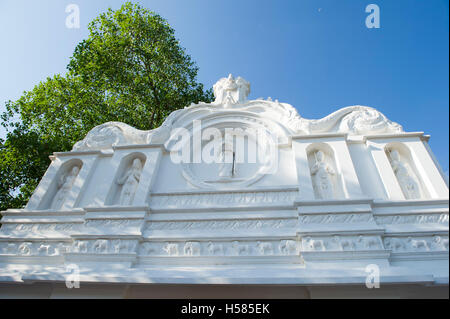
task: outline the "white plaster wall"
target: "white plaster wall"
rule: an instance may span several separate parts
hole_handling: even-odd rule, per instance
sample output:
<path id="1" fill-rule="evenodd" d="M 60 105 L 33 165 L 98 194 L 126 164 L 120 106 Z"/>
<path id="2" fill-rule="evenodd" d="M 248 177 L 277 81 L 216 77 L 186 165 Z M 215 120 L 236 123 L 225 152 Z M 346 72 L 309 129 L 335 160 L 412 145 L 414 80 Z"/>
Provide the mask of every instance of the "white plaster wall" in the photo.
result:
<path id="1" fill-rule="evenodd" d="M 91 181 L 86 184 L 85 190 L 80 199 L 78 206 L 81 207 L 85 207 L 90 205 L 97 206 L 102 206 L 103 204 L 102 200 L 103 198 L 102 194 L 108 192 L 109 184 L 104 182 L 104 177 L 110 175 L 114 168 L 111 164 L 111 156 L 103 156 L 98 158 L 96 167 L 94 169 L 91 177 Z"/>
<path id="2" fill-rule="evenodd" d="M 376 199 L 387 199 L 387 195 L 384 189 L 383 184 L 374 162 L 366 145 L 361 143 L 349 143 L 348 145 L 349 149 L 360 184 L 363 192 L 366 197 Z"/>
<path id="3" fill-rule="evenodd" d="M 169 153 L 165 152 L 162 156 L 160 165 L 159 169 L 157 173 L 153 192 L 161 193 L 173 191 L 178 190 L 192 190 L 197 188 L 189 184 L 186 180 L 182 175 L 182 168 L 180 164 L 175 164 L 170 157 Z"/>

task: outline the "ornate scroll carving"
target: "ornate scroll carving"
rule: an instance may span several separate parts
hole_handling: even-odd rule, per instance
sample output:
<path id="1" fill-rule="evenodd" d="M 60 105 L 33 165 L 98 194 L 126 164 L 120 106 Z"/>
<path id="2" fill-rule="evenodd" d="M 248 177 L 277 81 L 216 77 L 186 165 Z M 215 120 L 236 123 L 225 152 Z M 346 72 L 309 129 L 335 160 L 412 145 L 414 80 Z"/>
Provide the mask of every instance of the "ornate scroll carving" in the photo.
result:
<path id="1" fill-rule="evenodd" d="M 90 219 L 85 221 L 85 226 L 90 227 L 99 227 L 103 228 L 104 227 L 108 228 L 121 229 L 128 227 L 135 227 L 139 226 L 142 222 L 141 220 L 129 219 Z"/>
<path id="2" fill-rule="evenodd" d="M 232 107 L 236 109 L 240 108 L 246 111 L 267 115 L 272 121 L 275 116 L 277 121 L 287 126 L 294 134 L 311 134 L 335 132 L 347 133 L 352 135 L 404 132 L 399 124 L 390 121 L 381 112 L 366 106 L 351 106 L 343 108 L 321 119 L 311 120 L 302 118 L 290 104 L 274 102 L 270 99 L 266 100 L 259 99 L 251 101 L 246 100 L 250 90 L 250 83 L 240 77 L 234 78 L 231 74 L 226 78 L 220 79 L 213 87 L 216 102 L 194 104 L 181 110 L 177 110 L 171 113 L 159 128 L 147 131 L 138 130 L 124 123 L 118 122 L 108 122 L 93 128 L 82 141 L 77 142 L 73 147 L 73 151 L 97 150 L 108 149 L 114 146 L 153 143 L 163 144 L 170 138 L 171 130 L 176 121 L 188 113 L 193 114 L 198 111 L 197 117 L 201 117 L 201 110 L 209 108 L 219 109 Z M 266 113 L 260 109 L 266 109 Z"/>
<path id="3" fill-rule="evenodd" d="M 383 225 L 394 224 L 429 224 L 433 223 L 438 224 L 449 224 L 449 213 L 437 213 L 435 214 L 421 214 L 399 215 L 379 215 L 375 216 L 375 221 L 379 224 Z"/>
<path id="4" fill-rule="evenodd" d="M 208 206 L 223 205 L 228 207 L 232 205 L 257 204 L 280 204 L 285 203 L 289 204 L 294 201 L 297 195 L 297 191 L 287 190 L 282 190 L 278 191 L 257 191 L 208 193 L 178 194 L 164 194 L 162 195 L 153 193 L 151 197 L 150 205 L 153 209 L 169 207 L 176 207 L 181 208 L 194 206 L 198 207 L 203 206 Z"/>
<path id="5" fill-rule="evenodd" d="M 324 214 L 304 215 L 300 215 L 299 220 L 300 224 L 324 224 L 345 223 L 356 223 L 373 222 L 374 220 L 373 215 L 366 213 L 357 213 L 355 214 Z"/>
<path id="6" fill-rule="evenodd" d="M 148 222 L 145 228 L 146 231 L 159 230 L 226 230 L 249 229 L 266 229 L 291 228 L 297 225 L 297 219 L 252 219 L 244 220 L 240 219 L 238 220 L 204 220 L 182 221 L 152 221 Z"/>
<path id="7" fill-rule="evenodd" d="M 142 144 L 146 143 L 148 131 L 140 131 L 124 123 L 118 122 L 108 122 L 93 128 L 82 141 L 77 142 L 73 147 L 72 151 L 98 150 L 111 148 L 113 146 L 137 144 Z"/>
<path id="8" fill-rule="evenodd" d="M 81 228 L 81 224 L 69 223 L 22 223 L 18 224 L 3 224 L 1 230 L 3 235 L 15 235 L 20 236 L 29 235 L 42 236 L 51 235 L 55 233 L 63 233 L 67 232 L 71 233 Z"/>
<path id="9" fill-rule="evenodd" d="M 388 133 L 399 133 L 404 131 L 400 125 L 389 120 L 380 112 L 375 109 L 370 107 L 357 105 L 343 108 L 331 114 L 324 118 L 317 120 L 312 120 L 302 119 L 297 122 L 297 130 L 306 134 L 313 134 L 329 132 L 334 132 L 347 133 L 353 135 Z"/>

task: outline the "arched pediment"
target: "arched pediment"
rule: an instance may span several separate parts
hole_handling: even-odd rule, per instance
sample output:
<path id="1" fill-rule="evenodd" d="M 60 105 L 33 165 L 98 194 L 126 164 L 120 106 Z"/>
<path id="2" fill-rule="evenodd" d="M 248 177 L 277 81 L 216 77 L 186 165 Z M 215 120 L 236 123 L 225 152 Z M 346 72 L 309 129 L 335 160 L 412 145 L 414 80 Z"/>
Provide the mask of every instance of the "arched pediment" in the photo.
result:
<path id="1" fill-rule="evenodd" d="M 216 99 L 213 103 L 200 102 L 171 113 L 160 127 L 149 131 L 141 131 L 121 122 L 108 122 L 93 128 L 82 141 L 77 142 L 73 147 L 73 151 L 105 149 L 120 145 L 144 144 L 148 143 L 165 144 L 169 141 L 174 130 L 181 128 L 189 128 L 194 120 L 213 122 L 221 120 L 229 124 L 234 122 L 247 125 L 253 121 L 267 128 L 280 138 L 285 140 L 288 136 L 301 135 L 335 133 L 342 133 L 350 135 L 360 135 L 402 133 L 403 129 L 400 125 L 387 119 L 382 113 L 371 107 L 357 105 L 345 107 L 321 119 L 306 119 L 301 117 L 292 105 L 268 99 L 247 100 L 247 96 L 250 91 L 250 84 L 240 77 L 236 79 L 231 76 L 222 79 L 213 87 Z"/>

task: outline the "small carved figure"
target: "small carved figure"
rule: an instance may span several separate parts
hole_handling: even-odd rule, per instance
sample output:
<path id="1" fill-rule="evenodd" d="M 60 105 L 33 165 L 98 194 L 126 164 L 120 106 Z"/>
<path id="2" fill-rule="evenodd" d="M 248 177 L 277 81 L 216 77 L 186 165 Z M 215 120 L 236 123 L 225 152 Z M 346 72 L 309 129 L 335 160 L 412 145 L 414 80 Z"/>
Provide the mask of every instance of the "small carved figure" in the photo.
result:
<path id="1" fill-rule="evenodd" d="M 335 175 L 335 172 L 331 166 L 325 162 L 325 154 L 320 150 L 315 153 L 315 158 L 316 162 L 311 169 L 311 174 L 313 178 L 313 186 L 316 191 L 317 196 L 321 199 L 330 199 L 334 198 L 334 189 L 332 180 L 331 176 Z"/>
<path id="2" fill-rule="evenodd" d="M 344 251 L 347 250 L 354 250 L 355 248 L 355 246 L 352 240 L 350 239 L 342 239 L 338 236 L 334 236 L 334 240 L 337 244 L 338 243 L 340 250 Z"/>
<path id="3" fill-rule="evenodd" d="M 279 249 L 282 255 L 289 255 L 294 254 L 296 253 L 297 247 L 296 242 L 292 240 L 282 240 L 279 245 Z"/>
<path id="4" fill-rule="evenodd" d="M 442 250 L 447 251 L 449 248 L 449 242 L 448 238 L 443 238 L 440 236 L 436 236 L 438 235 L 434 236 L 432 243 L 431 242 L 432 249 L 437 251 Z"/>
<path id="5" fill-rule="evenodd" d="M 208 246 L 208 251 L 210 255 L 223 255 L 223 246 L 220 244 L 214 244 L 213 242 L 209 242 L 207 248 Z"/>
<path id="6" fill-rule="evenodd" d="M 325 251 L 326 249 L 323 240 L 313 239 L 311 237 L 307 237 L 306 239 L 305 237 L 305 250 L 316 251 Z"/>
<path id="7" fill-rule="evenodd" d="M 234 251 L 235 256 L 236 255 L 247 255 L 250 253 L 250 249 L 248 245 L 246 244 L 242 244 L 238 242 L 240 241 L 235 241 L 232 243 L 232 247 Z"/>
<path id="8" fill-rule="evenodd" d="M 30 255 L 31 253 L 31 243 L 23 243 L 18 247 L 19 254 L 24 255 Z"/>
<path id="9" fill-rule="evenodd" d="M 398 251 L 405 250 L 405 245 L 403 241 L 401 239 L 397 238 L 386 238 L 384 242 L 387 249 L 391 249 L 395 252 Z"/>
<path id="10" fill-rule="evenodd" d="M 201 247 L 199 243 L 197 242 L 186 242 L 185 246 L 184 247 L 184 254 L 188 256 L 200 255 L 201 249 Z"/>
<path id="11" fill-rule="evenodd" d="M 358 242 L 362 244 L 365 249 L 379 248 L 379 242 L 376 238 L 370 237 L 359 236 L 358 241 Z"/>
<path id="12" fill-rule="evenodd" d="M 264 255 L 273 255 L 273 247 L 271 243 L 267 242 L 262 242 L 258 241 L 257 244 L 258 249 L 259 249 L 261 254 Z"/>
<path id="13" fill-rule="evenodd" d="M 408 239 L 409 244 L 410 242 L 411 247 L 415 249 L 416 250 L 424 250 L 428 251 L 429 249 L 427 241 L 422 239 L 412 239 L 410 236 Z"/>
<path id="14" fill-rule="evenodd" d="M 75 252 L 82 253 L 86 253 L 88 250 L 88 243 L 85 241 L 77 241 L 75 245 Z"/>
<path id="15" fill-rule="evenodd" d="M 163 249 L 169 256 L 177 256 L 178 254 L 178 244 L 174 243 L 166 243 L 166 244 Z"/>
<path id="16" fill-rule="evenodd" d="M 51 203 L 51 208 L 55 209 L 59 209 L 61 208 L 69 193 L 72 187 L 79 172 L 79 167 L 74 165 L 67 175 L 63 175 L 59 180 L 58 185 L 58 189 L 54 197 L 52 204 Z"/>
<path id="17" fill-rule="evenodd" d="M 116 253 L 120 253 L 127 252 L 129 247 L 128 246 L 127 242 L 122 241 L 119 239 L 117 240 L 115 240 L 113 244 L 115 254 Z"/>
<path id="18" fill-rule="evenodd" d="M 106 253 L 108 250 L 108 241 L 106 240 L 97 240 L 94 244 L 93 246 L 94 252 L 99 253 Z"/>
<path id="19" fill-rule="evenodd" d="M 140 180 L 140 177 L 142 169 L 142 163 L 139 158 L 135 158 L 133 161 L 131 166 L 122 177 L 117 180 L 117 184 L 123 185 L 121 192 L 120 199 L 120 205 L 131 205 Z"/>
<path id="20" fill-rule="evenodd" d="M 399 152 L 396 150 L 392 150 L 389 152 L 390 158 L 390 162 L 399 184 L 406 199 L 418 199 L 422 197 L 420 185 L 415 175 L 406 163 L 402 162 Z"/>

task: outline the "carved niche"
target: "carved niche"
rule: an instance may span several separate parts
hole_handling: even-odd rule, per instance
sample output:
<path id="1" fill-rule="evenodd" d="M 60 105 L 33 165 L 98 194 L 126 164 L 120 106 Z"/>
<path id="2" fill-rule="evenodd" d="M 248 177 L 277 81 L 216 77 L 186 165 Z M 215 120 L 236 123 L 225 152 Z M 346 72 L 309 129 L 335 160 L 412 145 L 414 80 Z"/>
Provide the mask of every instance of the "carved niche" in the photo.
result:
<path id="1" fill-rule="evenodd" d="M 142 172 L 146 159 L 145 155 L 141 153 L 131 153 L 123 158 L 117 172 L 112 186 L 106 201 L 106 205 L 113 205 L 128 206 L 132 205 L 141 177 Z"/>
<path id="2" fill-rule="evenodd" d="M 325 144 L 316 144 L 309 147 L 307 154 L 310 170 L 311 177 L 315 198 L 327 200 L 341 198 L 343 197 L 343 193 L 340 178 L 335 162 L 333 149 Z"/>
<path id="3" fill-rule="evenodd" d="M 406 200 L 407 199 L 420 199 L 426 197 L 423 186 L 418 174 L 410 153 L 406 146 L 402 144 L 396 143 L 396 145 L 388 145 L 385 150 L 396 178 Z"/>
<path id="4" fill-rule="evenodd" d="M 57 210 L 61 209 L 66 201 L 70 195 L 73 186 L 75 182 L 83 164 L 81 160 L 77 159 L 71 159 L 61 165 L 55 177 L 42 200 L 39 206 L 39 209 L 52 209 Z"/>

